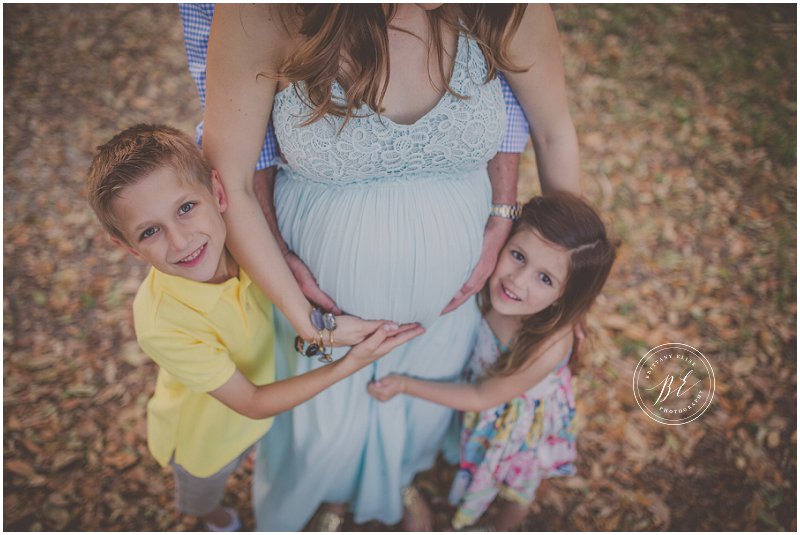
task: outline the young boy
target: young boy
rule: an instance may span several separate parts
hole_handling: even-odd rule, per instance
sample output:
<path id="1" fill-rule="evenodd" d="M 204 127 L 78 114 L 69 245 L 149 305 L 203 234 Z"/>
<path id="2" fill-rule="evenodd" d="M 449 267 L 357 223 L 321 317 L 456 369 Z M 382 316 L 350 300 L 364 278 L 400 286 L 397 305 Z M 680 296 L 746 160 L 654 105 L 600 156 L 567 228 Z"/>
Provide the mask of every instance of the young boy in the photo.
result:
<path id="1" fill-rule="evenodd" d="M 134 299 L 134 324 L 140 346 L 160 367 L 154 394 L 148 404 L 148 448 L 162 466 L 170 465 L 175 470 L 178 510 L 202 518 L 211 531 L 234 531 L 241 526 L 235 510 L 221 506 L 227 481 L 255 442 L 269 430 L 274 415 L 298 405 L 422 332 L 421 326 L 406 330 L 387 322 L 371 322 L 371 335 L 334 363 L 284 381 L 274 382 L 272 304 L 241 269 L 225 247 L 226 229 L 222 215 L 227 208 L 226 195 L 218 174 L 207 165 L 195 143 L 178 131 L 166 126 L 137 125 L 124 131 L 99 148 L 88 173 L 88 200 L 112 241 L 153 266 Z"/>

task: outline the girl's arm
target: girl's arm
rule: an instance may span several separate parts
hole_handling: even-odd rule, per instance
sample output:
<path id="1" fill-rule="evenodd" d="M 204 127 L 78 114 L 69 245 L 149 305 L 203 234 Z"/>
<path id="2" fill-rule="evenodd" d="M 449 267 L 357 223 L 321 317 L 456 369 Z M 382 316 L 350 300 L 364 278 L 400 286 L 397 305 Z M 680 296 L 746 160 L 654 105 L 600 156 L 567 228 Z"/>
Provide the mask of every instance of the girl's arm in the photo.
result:
<path id="1" fill-rule="evenodd" d="M 237 369 L 233 375 L 224 385 L 209 394 L 216 399 L 235 411 L 250 418 L 259 419 L 271 417 L 293 408 L 309 399 L 333 384 L 359 370 L 402 344 L 424 332 L 423 328 L 419 326 L 398 327 L 394 324 L 381 322 L 381 327 L 377 328 L 374 333 L 361 343 L 353 347 L 346 356 L 330 364 L 288 379 L 260 386 L 256 386 Z"/>
<path id="2" fill-rule="evenodd" d="M 563 329 L 555 335 L 551 344 L 537 357 L 524 368 L 509 376 L 491 377 L 476 384 L 454 383 L 446 383 L 424 380 L 398 375 L 391 375 L 369 385 L 368 389 L 371 395 L 377 399 L 385 401 L 401 393 L 427 400 L 460 411 L 482 411 L 509 401 L 525 392 L 543 380 L 570 351 L 572 329 Z"/>
<path id="3" fill-rule="evenodd" d="M 560 38 L 550 6 L 543 4 L 529 4 L 526 9 L 518 31 L 514 35 L 510 48 L 510 59 L 517 66 L 530 67 L 525 73 L 504 72 L 506 79 L 523 108 L 531 127 L 541 185 L 544 193 L 558 190 L 581 194 L 578 140 L 567 103 L 563 61 L 560 46 Z"/>

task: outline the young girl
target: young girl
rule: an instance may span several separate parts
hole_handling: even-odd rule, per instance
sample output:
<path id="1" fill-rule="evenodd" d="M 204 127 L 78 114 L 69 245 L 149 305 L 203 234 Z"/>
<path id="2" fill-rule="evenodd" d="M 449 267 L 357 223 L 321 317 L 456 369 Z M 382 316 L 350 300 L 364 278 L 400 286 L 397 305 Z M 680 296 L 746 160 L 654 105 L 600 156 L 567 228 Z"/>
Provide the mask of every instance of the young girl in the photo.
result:
<path id="1" fill-rule="evenodd" d="M 401 392 L 464 412 L 460 466 L 450 493 L 451 504 L 459 506 L 452 523 L 455 530 L 473 525 L 499 493 L 506 501 L 492 528 L 505 532 L 519 525 L 524 519 L 542 478 L 574 474 L 575 440 L 572 427 L 575 411 L 569 363 L 576 364 L 572 353 L 572 325 L 586 313 L 604 285 L 616 255 L 600 218 L 590 206 L 575 196 L 561 193 L 533 199 L 526 205 L 481 296 L 483 319 L 466 373 L 468 384 L 427 381 L 393 374 L 369 385 L 372 396 L 384 402 Z"/>

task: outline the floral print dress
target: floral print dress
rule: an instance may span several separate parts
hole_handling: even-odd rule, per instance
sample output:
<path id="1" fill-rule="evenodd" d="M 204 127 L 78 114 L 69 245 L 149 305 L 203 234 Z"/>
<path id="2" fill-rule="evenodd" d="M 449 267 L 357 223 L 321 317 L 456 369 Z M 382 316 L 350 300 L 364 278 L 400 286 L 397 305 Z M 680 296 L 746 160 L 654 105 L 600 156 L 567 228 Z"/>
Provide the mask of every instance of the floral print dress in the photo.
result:
<path id="1" fill-rule="evenodd" d="M 575 403 L 567 357 L 542 381 L 520 396 L 496 407 L 479 412 L 467 412 L 463 415 L 460 465 L 450 492 L 450 504 L 459 507 L 453 520 L 453 528 L 458 529 L 470 526 L 477 522 L 498 494 L 505 499 L 524 505 L 532 503 L 541 480 L 545 478 L 571 475 L 575 473 L 576 444 L 574 431 Z M 485 319 L 480 324 L 475 347 L 465 373 L 470 382 L 481 376 L 506 348 L 497 339 Z"/>

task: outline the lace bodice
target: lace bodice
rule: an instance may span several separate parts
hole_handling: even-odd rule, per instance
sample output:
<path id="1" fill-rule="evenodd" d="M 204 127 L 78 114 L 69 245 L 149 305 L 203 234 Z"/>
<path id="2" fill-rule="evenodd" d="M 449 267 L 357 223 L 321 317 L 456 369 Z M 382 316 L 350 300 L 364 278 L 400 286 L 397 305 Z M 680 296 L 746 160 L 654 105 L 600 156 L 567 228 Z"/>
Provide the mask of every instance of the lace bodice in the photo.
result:
<path id="1" fill-rule="evenodd" d="M 505 124 L 505 109 L 500 83 L 497 78 L 484 85 L 487 68 L 482 52 L 476 42 L 461 34 L 458 39 L 456 57 L 450 84 L 455 92 L 468 98 L 460 99 L 447 92 L 429 112 L 411 125 L 399 124 L 375 113 L 365 105 L 342 127 L 343 118 L 328 116 L 307 126 L 301 126 L 309 115 L 309 107 L 297 92 L 303 90 L 302 83 L 289 86 L 277 94 L 274 101 L 273 122 L 285 162 L 279 167 L 292 178 L 339 185 L 377 180 L 409 180 L 458 175 L 478 169 L 494 156 L 502 140 Z M 343 101 L 345 93 L 337 81 L 333 88 L 333 98 Z"/>

